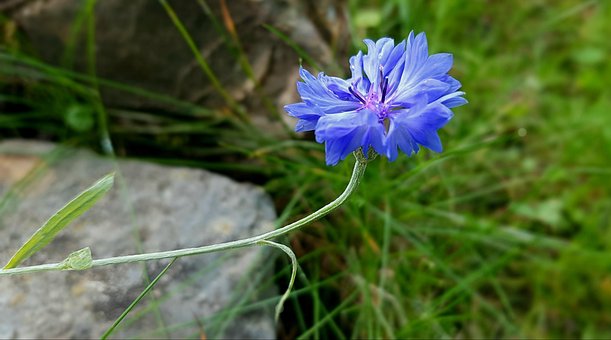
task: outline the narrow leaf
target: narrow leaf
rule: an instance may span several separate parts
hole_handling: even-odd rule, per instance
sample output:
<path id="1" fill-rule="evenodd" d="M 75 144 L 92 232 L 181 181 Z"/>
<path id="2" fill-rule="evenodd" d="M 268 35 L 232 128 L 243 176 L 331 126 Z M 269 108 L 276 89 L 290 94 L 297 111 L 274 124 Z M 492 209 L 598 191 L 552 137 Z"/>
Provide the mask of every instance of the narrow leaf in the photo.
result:
<path id="1" fill-rule="evenodd" d="M 106 339 L 114 332 L 117 327 L 123 320 L 127 315 L 148 293 L 156 284 L 159 280 L 168 270 L 172 265 L 178 258 L 173 258 L 168 264 L 146 288 L 141 293 L 123 312 L 115 321 L 111 327 L 101 336 L 101 339 Z"/>
<path id="2" fill-rule="evenodd" d="M 283 309 L 284 303 L 289 297 L 293 287 L 295 280 L 297 272 L 298 264 L 296 256 L 292 250 L 288 247 L 282 244 L 267 240 L 263 240 L 258 243 L 265 245 L 271 246 L 279 249 L 285 252 L 289 256 L 291 260 L 292 268 L 290 280 L 287 289 L 280 299 L 276 306 L 275 311 L 275 321 L 278 322 L 280 314 Z"/>
<path id="3" fill-rule="evenodd" d="M 41 228 L 37 230 L 23 246 L 17 251 L 5 266 L 4 269 L 14 268 L 38 251 L 50 243 L 58 233 L 72 221 L 81 215 L 90 208 L 112 187 L 114 180 L 114 172 L 102 178 L 92 186 L 80 194 L 68 203 L 52 216 Z"/>

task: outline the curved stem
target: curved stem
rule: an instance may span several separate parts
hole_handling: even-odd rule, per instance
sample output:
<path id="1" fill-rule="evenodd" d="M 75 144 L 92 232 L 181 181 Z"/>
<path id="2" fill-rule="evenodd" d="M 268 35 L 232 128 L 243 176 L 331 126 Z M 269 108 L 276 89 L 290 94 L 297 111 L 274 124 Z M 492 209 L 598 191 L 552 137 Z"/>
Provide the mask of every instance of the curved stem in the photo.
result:
<path id="1" fill-rule="evenodd" d="M 313 213 L 299 220 L 278 229 L 259 235 L 244 239 L 194 248 L 189 248 L 176 250 L 121 256 L 93 260 L 90 267 L 97 267 L 110 265 L 146 261 L 195 255 L 231 249 L 240 248 L 252 245 L 264 240 L 268 240 L 288 233 L 304 225 L 314 221 L 326 215 L 341 205 L 355 190 L 358 186 L 368 163 L 372 158 L 370 154 L 368 158 L 359 150 L 354 153 L 356 160 L 350 180 L 342 194 L 334 200 Z M 12 275 L 44 271 L 68 270 L 60 263 L 54 263 L 25 267 L 13 268 L 4 270 L 0 270 L 0 276 L 7 275 Z"/>

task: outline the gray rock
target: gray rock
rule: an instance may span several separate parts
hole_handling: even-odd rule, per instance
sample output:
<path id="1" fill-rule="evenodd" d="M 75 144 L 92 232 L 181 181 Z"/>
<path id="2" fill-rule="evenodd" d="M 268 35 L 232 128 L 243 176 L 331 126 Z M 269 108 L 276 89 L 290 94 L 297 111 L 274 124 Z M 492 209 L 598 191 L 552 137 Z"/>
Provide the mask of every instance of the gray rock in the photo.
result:
<path id="1" fill-rule="evenodd" d="M 115 161 L 97 156 L 87 151 L 61 148 L 54 145 L 20 141 L 0 142 L 0 206 L 0 261 L 6 262 L 10 257 L 42 223 L 69 200 L 105 174 L 117 168 L 119 175 L 112 190 L 91 209 L 61 232 L 53 242 L 22 265 L 28 265 L 61 261 L 72 251 L 89 246 L 95 258 L 140 253 L 140 248 L 148 252 L 199 246 L 252 236 L 272 229 L 275 214 L 271 200 L 261 189 L 252 185 L 237 183 L 224 177 L 201 170 L 162 166 L 127 160 Z M 268 260 L 274 254 L 261 247 L 181 258 L 174 264 L 149 295 L 131 312 L 116 337 L 199 337 L 202 331 L 209 338 L 274 338 L 273 305 L 258 309 L 242 305 L 262 300 L 270 294 L 276 294 L 270 279 L 273 262 Z M 0 338 L 86 338 L 99 337 L 146 286 L 143 273 L 145 269 L 152 280 L 169 261 L 156 261 L 144 265 L 140 263 L 103 267 L 77 272 L 52 272 L 0 278 Z"/>

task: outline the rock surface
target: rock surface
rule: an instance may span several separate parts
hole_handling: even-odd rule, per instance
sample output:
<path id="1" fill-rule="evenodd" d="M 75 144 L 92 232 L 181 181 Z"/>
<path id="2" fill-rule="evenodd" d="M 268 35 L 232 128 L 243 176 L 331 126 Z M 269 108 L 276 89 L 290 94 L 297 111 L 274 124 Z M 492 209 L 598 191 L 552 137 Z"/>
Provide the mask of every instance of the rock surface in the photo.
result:
<path id="1" fill-rule="evenodd" d="M 154 165 L 137 161 L 104 159 L 87 151 L 62 148 L 52 144 L 18 141 L 0 142 L 0 261 L 6 262 L 22 243 L 58 209 L 80 192 L 116 167 L 122 178 L 117 177 L 114 188 L 92 208 L 62 231 L 54 241 L 22 265 L 27 265 L 60 261 L 73 251 L 89 246 L 95 258 L 138 253 L 140 247 L 145 251 L 158 251 L 197 246 L 248 237 L 271 229 L 275 214 L 271 200 L 261 189 L 201 170 Z M 269 288 L 262 292 L 259 288 L 269 282 L 269 275 L 258 283 L 256 278 L 266 276 L 270 271 L 273 261 L 261 261 L 273 254 L 264 249 L 255 248 L 181 258 L 174 264 L 149 295 L 130 313 L 116 337 L 199 337 L 203 333 L 209 338 L 275 338 L 272 305 L 259 309 L 236 308 L 237 304 L 261 300 L 274 289 Z M 157 261 L 144 264 L 139 263 L 97 268 L 79 272 L 52 272 L 0 278 L 0 338 L 95 338 L 101 335 L 146 286 L 144 269 L 152 280 L 169 261 Z"/>

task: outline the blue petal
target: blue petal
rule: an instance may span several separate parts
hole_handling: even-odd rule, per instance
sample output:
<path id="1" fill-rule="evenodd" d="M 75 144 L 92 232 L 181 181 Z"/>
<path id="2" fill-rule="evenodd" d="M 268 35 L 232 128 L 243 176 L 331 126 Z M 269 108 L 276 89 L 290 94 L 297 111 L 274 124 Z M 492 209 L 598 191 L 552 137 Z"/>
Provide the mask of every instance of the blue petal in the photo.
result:
<path id="1" fill-rule="evenodd" d="M 319 120 L 315 130 L 316 141 L 320 143 L 324 142 L 327 156 L 327 163 L 333 165 L 360 147 L 367 151 L 371 145 L 379 153 L 384 153 L 384 126 L 377 121 L 377 115 L 373 112 L 365 109 L 357 111 L 348 112 L 331 115 L 326 115 Z"/>
<path id="2" fill-rule="evenodd" d="M 315 81 L 316 79 L 311 73 L 302 67 L 300 66 L 299 72 L 300 76 L 303 80 L 307 82 L 310 81 Z"/>
<path id="3" fill-rule="evenodd" d="M 411 107 L 410 103 L 414 101 L 413 97 L 422 94 L 426 94 L 429 101 L 430 102 L 434 101 L 448 93 L 450 89 L 450 85 L 442 81 L 430 78 L 422 81 L 413 87 L 405 90 L 400 93 L 398 93 L 396 97 L 392 99 L 393 105 L 398 105 L 407 108 Z"/>
<path id="4" fill-rule="evenodd" d="M 328 77 L 321 73 L 316 78 L 306 70 L 301 67 L 300 72 L 301 76 L 304 82 L 297 82 L 297 88 L 299 93 L 304 103 L 305 103 L 312 107 L 316 107 L 326 114 L 336 113 L 350 111 L 355 109 L 361 104 L 356 100 L 352 100 L 340 99 L 334 92 L 327 88 L 327 84 L 329 83 Z M 337 84 L 334 80 L 330 82 Z"/>
<path id="5" fill-rule="evenodd" d="M 441 152 L 442 148 L 441 141 L 436 131 L 446 125 L 453 115 L 449 109 L 443 105 L 434 103 L 427 106 L 427 108 L 417 115 L 412 116 L 406 119 L 406 124 L 412 136 L 417 143 L 426 147 L 436 152 Z"/>
<path id="6" fill-rule="evenodd" d="M 378 52 L 377 58 L 379 59 L 379 64 L 383 66 L 385 66 L 389 57 L 392 52 L 394 48 L 394 40 L 390 38 L 381 38 L 375 42 L 376 48 Z"/>
<path id="7" fill-rule="evenodd" d="M 323 114 L 315 108 L 313 108 L 304 103 L 296 103 L 294 104 L 287 105 L 283 108 L 288 112 L 289 115 L 294 117 L 299 118 L 295 130 L 297 132 L 309 131 L 314 130 L 319 119 Z"/>
<path id="8" fill-rule="evenodd" d="M 453 55 L 448 53 L 440 53 L 429 56 L 419 72 L 417 73 L 416 77 L 420 79 L 425 79 L 446 74 L 451 69 L 453 62 Z"/>
<path id="9" fill-rule="evenodd" d="M 355 128 L 344 136 L 334 139 L 327 140 L 325 144 L 326 157 L 326 161 L 327 165 L 336 165 L 339 161 L 344 159 L 351 153 L 360 147 L 363 135 L 365 130 L 361 128 Z"/>
<path id="10" fill-rule="evenodd" d="M 408 65 L 408 57 L 401 78 L 398 85 L 390 86 L 389 97 L 388 102 L 394 105 L 406 107 L 403 103 L 410 97 L 422 92 L 427 93 L 430 103 L 459 89 L 461 85 L 458 81 L 447 74 L 453 63 L 453 55 L 446 53 L 439 53 L 426 58 L 425 62 L 418 65 L 418 62 L 424 57 L 412 58 L 412 62 L 417 59 L 419 60 Z M 414 39 L 413 46 L 417 41 L 419 36 Z M 421 42 L 421 46 L 425 44 Z"/>
<path id="11" fill-rule="evenodd" d="M 462 86 L 460 82 L 451 76 L 447 74 L 444 74 L 433 78 L 442 81 L 446 83 L 450 86 L 449 92 L 454 92 L 458 90 Z"/>
<path id="12" fill-rule="evenodd" d="M 311 131 L 315 129 L 317 122 L 318 121 L 313 121 L 301 119 L 297 121 L 295 128 L 295 132 L 302 132 Z"/>
<path id="13" fill-rule="evenodd" d="M 413 128 L 410 132 L 415 141 L 419 144 L 435 152 L 441 153 L 443 149 L 441 141 L 438 135 L 436 130 L 421 129 L 417 129 Z"/>
<path id="14" fill-rule="evenodd" d="M 446 95 L 451 92 L 451 85 L 447 83 L 431 78 L 421 81 L 417 86 L 417 91 L 427 94 L 429 102 L 432 102 Z"/>
<path id="15" fill-rule="evenodd" d="M 452 108 L 460 106 L 469 103 L 466 99 L 461 96 L 465 96 L 465 92 L 459 91 L 444 96 L 436 100 L 436 102 L 438 102 L 444 105 L 448 108 Z"/>
<path id="16" fill-rule="evenodd" d="M 299 103 L 290 104 L 283 107 L 288 112 L 289 116 L 290 116 L 302 119 L 319 119 L 322 114 L 321 112 L 316 110 L 304 103 L 301 102 Z"/>
<path id="17" fill-rule="evenodd" d="M 356 90 L 361 93 L 368 93 L 370 86 L 370 82 L 367 78 L 363 76 L 363 55 L 360 50 L 356 55 L 350 58 L 350 67 L 352 74 L 352 76 L 349 82 L 352 83 Z"/>
<path id="18" fill-rule="evenodd" d="M 396 148 L 399 147 L 404 152 L 409 155 L 418 151 L 418 147 L 414 143 L 414 142 L 430 149 L 436 152 L 442 152 L 442 143 L 436 131 L 443 127 L 453 116 L 452 112 L 444 105 L 439 102 L 434 102 L 423 107 L 420 103 L 416 104 L 412 109 L 400 110 L 392 118 L 387 140 L 387 150 L 389 159 L 396 156 Z"/>
<path id="19" fill-rule="evenodd" d="M 350 111 L 352 112 L 347 112 L 324 116 L 318 122 L 316 128 L 315 135 L 317 143 L 322 143 L 328 140 L 341 138 L 350 133 L 357 126 L 356 122 L 358 118 L 358 111 Z"/>
<path id="20" fill-rule="evenodd" d="M 413 36 L 413 31 L 408 39 L 405 57 L 405 66 L 401 81 L 402 84 L 408 84 L 414 81 L 414 74 L 423 67 L 428 58 L 428 47 L 425 34 L 423 33 L 418 34 L 414 39 Z"/>
<path id="21" fill-rule="evenodd" d="M 362 137 L 361 146 L 363 149 L 365 155 L 367 155 L 371 146 L 379 154 L 384 154 L 386 149 L 385 148 L 385 133 L 383 125 L 379 123 L 376 125 L 372 125 L 368 127 Z"/>
<path id="22" fill-rule="evenodd" d="M 355 56 L 352 56 L 349 60 L 350 68 L 352 75 L 352 79 L 356 80 L 357 79 L 363 78 L 363 74 L 362 53 L 360 50 Z"/>
<path id="23" fill-rule="evenodd" d="M 384 61 L 382 62 L 384 70 L 384 76 L 388 76 L 395 68 L 401 67 L 404 61 L 404 58 L 406 42 L 403 41 L 396 46 L 395 45 L 392 51 Z"/>
<path id="24" fill-rule="evenodd" d="M 405 64 L 405 48 L 406 42 L 404 41 L 396 46 L 393 54 L 389 58 L 388 63 L 384 70 L 385 71 L 385 75 L 388 79 L 387 97 L 390 98 L 395 91 L 398 87 L 404 70 Z"/>
<path id="25" fill-rule="evenodd" d="M 394 101 L 398 96 L 402 96 L 404 101 L 406 91 L 412 91 L 418 82 L 423 79 L 417 77 L 417 75 L 425 64 L 428 58 L 428 48 L 425 35 L 422 32 L 415 37 L 412 31 L 407 40 L 400 74 L 395 73 L 391 73 L 391 77 L 389 77 L 389 91 L 387 97 L 389 102 Z"/>
<path id="26" fill-rule="evenodd" d="M 342 159 L 342 155 L 341 152 L 337 146 L 341 145 L 341 141 L 337 140 L 330 140 L 325 143 L 325 156 L 326 164 L 329 165 L 335 165 Z"/>
<path id="27" fill-rule="evenodd" d="M 444 105 L 438 102 L 430 103 L 422 110 L 416 114 L 408 115 L 405 118 L 408 125 L 428 130 L 438 130 L 447 124 L 453 116 L 452 111 Z"/>
<path id="28" fill-rule="evenodd" d="M 416 64 L 420 64 L 425 61 L 428 57 L 428 45 L 426 35 L 424 32 L 420 32 L 413 40 L 411 53 L 413 55 L 409 58 L 412 58 Z"/>
<path id="29" fill-rule="evenodd" d="M 407 129 L 399 124 L 393 121 L 391 121 L 389 130 L 386 141 L 386 150 L 384 154 L 390 161 L 394 161 L 398 155 L 398 149 L 400 149 L 408 156 L 418 152 L 419 148 L 417 144 Z"/>
<path id="30" fill-rule="evenodd" d="M 380 70 L 380 61 L 379 52 L 376 45 L 373 41 L 369 39 L 365 39 L 364 41 L 368 49 L 367 54 L 363 56 L 363 68 L 367 77 L 372 84 L 380 84 L 379 76 Z"/>
<path id="31" fill-rule="evenodd" d="M 343 79 L 335 77 L 327 76 L 323 79 L 327 88 L 336 95 L 338 99 L 351 101 L 355 102 L 359 100 L 348 90 L 351 85 L 349 82 Z"/>
<path id="32" fill-rule="evenodd" d="M 447 100 L 443 102 L 443 106 L 444 105 L 449 108 L 452 108 L 464 105 L 468 103 L 468 102 L 465 98 L 461 97 L 456 97 Z"/>

